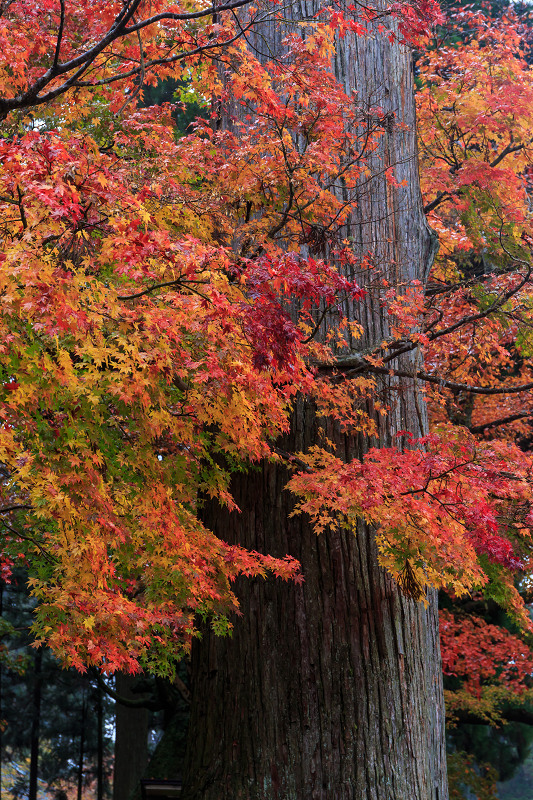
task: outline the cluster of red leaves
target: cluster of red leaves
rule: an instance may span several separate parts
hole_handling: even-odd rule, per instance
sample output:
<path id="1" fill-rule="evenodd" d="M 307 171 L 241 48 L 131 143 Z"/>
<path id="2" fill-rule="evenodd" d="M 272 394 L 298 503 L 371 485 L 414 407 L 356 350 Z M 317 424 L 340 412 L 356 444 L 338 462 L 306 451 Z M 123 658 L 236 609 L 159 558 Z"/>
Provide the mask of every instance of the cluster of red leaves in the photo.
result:
<path id="1" fill-rule="evenodd" d="M 362 517 L 376 526 L 381 562 L 409 594 L 420 600 L 427 585 L 450 589 L 459 595 L 487 583 L 491 563 L 512 570 L 524 567 L 519 552 L 528 553 L 533 519 L 523 508 L 529 509 L 531 462 L 516 447 L 503 443 L 479 444 L 474 437 L 444 429 L 440 434 L 408 441 L 408 449 L 388 448 L 370 449 L 362 462 L 345 462 L 319 449 L 301 457 L 309 467 L 291 479 L 290 487 L 300 498 L 297 509 L 311 515 L 318 533 L 338 524 L 339 516 L 350 526 L 355 526 L 357 518 Z M 512 580 L 507 578 L 507 601 L 508 609 L 519 615 L 524 625 L 530 624 Z"/>
<path id="2" fill-rule="evenodd" d="M 447 611 L 441 611 L 439 615 L 440 619 L 441 645 L 443 671 L 446 676 L 453 676 L 462 680 L 464 688 L 471 694 L 480 698 L 484 685 L 501 685 L 518 694 L 531 687 L 533 679 L 533 652 L 524 642 L 501 627 L 486 623 L 482 618 L 469 615 L 456 616 Z"/>
<path id="3" fill-rule="evenodd" d="M 368 35 L 376 29 L 381 34 L 386 33 L 381 20 L 390 16 L 396 21 L 398 32 L 389 30 L 386 32 L 392 42 L 398 34 L 402 42 L 411 46 L 418 46 L 423 39 L 430 36 L 435 26 L 440 24 L 445 20 L 439 3 L 435 0 L 396 0 L 384 8 L 379 10 L 370 5 L 358 4 L 349 4 L 345 6 L 336 0 L 333 4 L 321 13 L 327 15 L 330 26 L 336 30 L 342 39 L 349 31 L 359 36 Z M 358 11 L 356 19 L 350 18 L 350 12 Z"/>
<path id="4" fill-rule="evenodd" d="M 443 14 L 438 0 L 418 0 L 415 2 L 397 2 L 393 3 L 392 8 L 394 15 L 398 17 L 398 27 L 400 35 L 405 43 L 412 46 L 417 46 L 422 38 L 431 34 L 435 26 L 441 24 L 444 20 Z"/>
<path id="5" fill-rule="evenodd" d="M 292 252 L 273 259 L 263 257 L 248 261 L 239 272 L 240 283 L 246 287 L 246 297 L 253 302 L 253 314 L 249 314 L 244 328 L 255 351 L 255 362 L 258 367 L 272 366 L 278 368 L 286 362 L 296 340 L 301 341 L 304 337 L 302 333 L 302 317 L 297 324 L 283 306 L 283 299 L 289 297 L 301 302 L 301 315 L 308 314 L 311 321 L 311 312 L 324 303 L 329 308 L 335 306 L 340 307 L 343 300 L 350 298 L 355 301 L 363 299 L 365 293 L 356 282 L 348 280 L 327 263 L 310 258 L 304 259 Z"/>

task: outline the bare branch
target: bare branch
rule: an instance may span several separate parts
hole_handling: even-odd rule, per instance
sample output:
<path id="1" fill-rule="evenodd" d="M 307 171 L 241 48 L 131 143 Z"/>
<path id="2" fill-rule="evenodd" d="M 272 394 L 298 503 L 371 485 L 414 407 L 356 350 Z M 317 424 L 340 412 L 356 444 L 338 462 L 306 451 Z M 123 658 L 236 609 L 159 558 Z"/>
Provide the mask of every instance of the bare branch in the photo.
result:
<path id="1" fill-rule="evenodd" d="M 485 318 L 496 311 L 500 310 L 507 301 L 513 297 L 529 282 L 531 275 L 531 266 L 520 260 L 521 265 L 526 267 L 526 272 L 516 286 L 500 294 L 498 298 L 489 306 L 484 310 L 468 316 L 461 319 L 451 325 L 434 332 L 430 337 L 431 341 L 451 333 L 459 328 Z M 518 263 L 516 259 L 513 260 Z"/>
<path id="2" fill-rule="evenodd" d="M 454 709 L 450 715 L 452 723 L 476 725 L 490 725 L 494 727 L 501 727 L 493 720 L 489 720 L 486 716 L 467 709 Z M 501 720 L 501 725 L 510 722 L 519 722 L 530 725 L 533 725 L 533 712 L 525 708 L 509 708 L 505 709 L 498 709 L 495 713 Z"/>
<path id="3" fill-rule="evenodd" d="M 504 149 L 489 165 L 491 168 L 495 167 L 508 155 L 513 152 L 521 151 L 525 146 L 523 143 L 514 145 L 511 141 Z"/>
<path id="4" fill-rule="evenodd" d="M 39 551 L 46 560 L 53 563 L 57 563 L 57 558 L 47 551 L 41 542 L 40 542 L 33 536 L 25 534 L 14 528 L 4 520 L 0 520 L 0 525 L 8 530 L 16 537 L 22 540 L 31 542 Z"/>
<path id="5" fill-rule="evenodd" d="M 457 391 L 466 392 L 483 395 L 496 395 L 515 394 L 533 390 L 533 382 L 513 386 L 489 387 L 477 386 L 460 383 L 452 381 L 421 371 L 417 371 L 415 376 L 419 379 L 432 384 Z M 413 378 L 413 373 L 407 371 L 395 369 L 391 367 L 377 367 L 367 363 L 367 371 L 376 374 L 388 375 L 392 373 L 395 377 L 402 377 Z M 359 368 L 357 372 L 363 371 Z M 348 371 L 347 376 L 351 375 Z"/>
<path id="6" fill-rule="evenodd" d="M 132 699 L 119 694 L 106 683 L 97 669 L 90 670 L 96 679 L 99 686 L 105 693 L 119 704 L 129 708 L 147 708 L 153 710 L 159 710 L 159 705 L 155 702 L 152 694 L 148 697 Z"/>
<path id="7" fill-rule="evenodd" d="M 181 280 L 177 279 L 171 281 L 155 284 L 137 293 L 123 296 L 117 296 L 117 299 L 121 301 L 130 301 L 134 300 L 158 290 L 159 289 L 169 287 L 178 287 L 186 291 L 196 294 L 204 299 L 209 301 L 208 297 L 193 287 L 187 285 Z"/>
<path id="8" fill-rule="evenodd" d="M 521 419 L 526 419 L 533 416 L 533 410 L 526 410 L 521 412 L 517 412 L 513 414 L 481 424 L 469 427 L 470 432 L 475 434 L 482 433 L 486 430 L 488 430 L 508 424 Z"/>
<path id="9" fill-rule="evenodd" d="M 56 45 L 52 70 L 56 69 L 58 65 L 63 34 L 64 27 L 65 13 L 65 9 L 64 0 L 60 0 L 60 24 L 57 38 Z"/>
<path id="10" fill-rule="evenodd" d="M 439 206 L 445 200 L 453 195 L 447 192 L 439 192 L 434 200 L 424 206 L 423 209 L 424 213 L 427 214 L 429 213 Z"/>
<path id="11" fill-rule="evenodd" d="M 350 378 L 358 374 L 367 373 L 417 379 L 445 388 L 460 392 L 465 392 L 483 395 L 498 395 L 515 394 L 533 390 L 533 382 L 514 385 L 503 385 L 496 387 L 470 385 L 449 380 L 426 372 L 422 370 L 410 371 L 396 368 L 389 364 L 385 366 L 373 365 L 364 357 L 371 353 L 355 353 L 350 356 L 337 358 L 331 362 L 315 362 L 314 366 L 323 372 L 338 372 L 337 379 Z M 392 354 L 390 358 L 394 358 L 407 350 L 403 349 L 396 353 Z M 533 412 L 527 412 L 526 416 L 533 415 Z M 417 347 L 417 342 L 412 344 Z"/>
<path id="12" fill-rule="evenodd" d="M 297 466 L 301 469 L 306 472 L 312 472 L 312 469 L 302 460 L 292 453 L 290 453 L 272 444 L 270 447 L 271 451 L 293 466 Z"/>
<path id="13" fill-rule="evenodd" d="M 166 20 L 173 21 L 185 21 L 203 18 L 226 11 L 232 11 L 250 4 L 251 0 L 236 0 L 235 2 L 226 4 L 221 6 L 214 5 L 200 11 L 181 14 L 166 12 L 156 15 L 124 29 L 122 33 L 127 34 L 136 31 L 160 21 Z"/>

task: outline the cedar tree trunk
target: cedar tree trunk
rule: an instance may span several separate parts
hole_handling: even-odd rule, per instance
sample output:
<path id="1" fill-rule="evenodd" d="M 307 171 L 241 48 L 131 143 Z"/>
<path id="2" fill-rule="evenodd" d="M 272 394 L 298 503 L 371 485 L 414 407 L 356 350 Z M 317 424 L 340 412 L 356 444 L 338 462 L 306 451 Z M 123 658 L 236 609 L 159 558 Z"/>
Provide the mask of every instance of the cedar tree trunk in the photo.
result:
<path id="1" fill-rule="evenodd" d="M 241 514 L 210 506 L 204 519 L 221 539 L 277 556 L 289 553 L 300 560 L 306 581 L 300 586 L 273 580 L 238 580 L 237 591 L 243 616 L 235 620 L 234 636 L 222 640 L 209 632 L 193 647 L 191 716 L 184 795 L 187 800 L 447 800 L 443 707 L 436 599 L 431 592 L 427 607 L 406 598 L 378 565 L 373 531 L 361 523 L 357 535 L 342 530 L 317 537 L 303 517 L 290 517 L 294 502 L 285 488 L 289 475 L 282 465 L 268 463 L 234 479 L 233 489 Z M 361 189 L 361 198 L 343 235 L 350 238 L 357 253 L 373 252 L 378 274 L 395 287 L 416 279 L 425 282 L 434 253 L 434 241 L 422 213 L 417 169 L 411 55 L 406 48 L 378 33 L 370 38 L 347 36 L 339 41 L 333 69 L 348 91 L 356 91 L 359 102 L 385 110 L 384 134 L 372 165 L 374 178 Z M 413 380 L 389 378 L 379 387 L 392 411 L 379 422 L 379 445 L 388 446 L 397 432 L 407 429 L 418 435 L 428 432 L 424 404 Z M 387 316 L 371 287 L 366 298 L 347 312 L 364 326 L 366 340 L 354 343 L 354 350 L 377 343 L 388 335 Z M 301 400 L 295 408 L 291 432 L 279 445 L 290 452 L 305 450 L 318 441 L 320 428 L 311 403 Z M 341 435 L 331 424 L 326 431 L 346 460 L 361 455 L 365 444 Z M 278 22 L 262 27 L 255 46 L 278 53 L 283 32 Z M 317 5 L 296 2 L 285 12 L 297 20 L 314 15 Z M 391 166 L 400 187 L 385 181 L 384 169 Z M 404 356 L 402 367 L 414 366 L 410 356 Z"/>

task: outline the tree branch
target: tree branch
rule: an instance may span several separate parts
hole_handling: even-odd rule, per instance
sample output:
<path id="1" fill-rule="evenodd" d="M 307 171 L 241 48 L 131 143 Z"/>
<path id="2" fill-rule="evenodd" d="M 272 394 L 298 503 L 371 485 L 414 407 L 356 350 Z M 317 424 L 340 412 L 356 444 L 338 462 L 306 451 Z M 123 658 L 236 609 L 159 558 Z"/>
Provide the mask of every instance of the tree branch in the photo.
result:
<path id="1" fill-rule="evenodd" d="M 466 392 L 483 395 L 493 395 L 514 394 L 533 390 L 533 382 L 513 386 L 489 387 L 475 386 L 452 381 L 432 375 L 423 371 L 418 371 L 414 373 L 389 367 L 378 367 L 368 364 L 367 370 L 372 373 L 377 374 L 387 375 L 391 373 L 395 376 L 412 378 L 415 377 L 426 382 L 457 391 Z"/>
<path id="2" fill-rule="evenodd" d="M 200 11 L 181 14 L 166 12 L 151 17 L 124 29 L 123 34 L 125 35 L 136 31 L 160 21 L 166 20 L 177 21 L 188 21 L 203 18 L 214 14 L 215 13 L 219 14 L 225 11 L 232 11 L 250 4 L 251 0 L 235 0 L 235 2 L 226 4 L 221 6 L 214 5 Z"/>
<path id="3" fill-rule="evenodd" d="M 527 410 L 525 411 L 519 412 L 485 423 L 469 427 L 470 432 L 475 434 L 479 433 L 483 433 L 483 431 L 498 427 L 507 424 L 509 424 L 515 421 L 533 416 L 533 410 Z"/>
<path id="4" fill-rule="evenodd" d="M 424 213 L 427 214 L 434 210 L 436 208 L 447 198 L 453 196 L 448 192 L 439 192 L 434 200 L 424 206 L 423 209 Z"/>
<path id="5" fill-rule="evenodd" d="M 197 295 L 210 303 L 209 297 L 191 286 L 188 286 L 182 281 L 178 279 L 170 281 L 155 284 L 137 293 L 123 296 L 119 295 L 116 298 L 121 301 L 130 301 L 134 300 L 158 290 L 159 289 L 169 287 L 180 287 L 183 291 L 187 291 Z"/>
<path id="6" fill-rule="evenodd" d="M 147 708 L 151 710 L 159 710 L 160 706 L 154 699 L 152 694 L 144 699 L 131 699 L 119 694 L 109 686 L 103 679 L 100 673 L 95 669 L 91 670 L 100 688 L 110 697 L 120 704 L 129 708 Z"/>
<path id="7" fill-rule="evenodd" d="M 448 192 L 442 191 L 438 193 L 434 200 L 424 206 L 423 209 L 424 213 L 428 214 L 436 208 L 449 197 L 456 196 L 460 196 L 462 192 L 460 188 L 453 192 Z M 522 150 L 525 146 L 523 143 L 514 145 L 511 141 L 498 156 L 488 163 L 488 166 L 492 168 L 496 167 L 510 153 Z M 450 174 L 454 174 L 458 171 L 457 167 L 450 169 Z"/>
<path id="8" fill-rule="evenodd" d="M 53 63 L 52 70 L 56 69 L 58 67 L 59 59 L 64 27 L 65 15 L 65 9 L 64 0 L 60 0 L 60 22 L 56 44 Z"/>
<path id="9" fill-rule="evenodd" d="M 513 722 L 519 722 L 533 726 L 533 712 L 525 708 L 509 708 L 502 710 L 498 710 L 497 713 L 502 719 L 502 724 Z M 452 712 L 451 716 L 453 721 L 460 724 L 489 725 L 495 727 L 494 723 L 491 723 L 485 716 L 476 714 L 472 711 L 459 709 Z"/>
<path id="10" fill-rule="evenodd" d="M 64 11 L 62 2 L 62 13 L 53 62 L 47 71 L 22 93 L 10 98 L 0 98 L 0 119 L 4 119 L 10 111 L 40 105 L 56 98 L 74 86 L 83 85 L 93 86 L 102 85 L 100 81 L 80 83 L 78 79 L 110 44 L 127 35 L 163 20 L 182 21 L 199 19 L 223 11 L 231 11 L 249 4 L 252 0 L 236 0 L 220 7 L 212 6 L 199 11 L 180 14 L 171 12 L 155 15 L 128 27 L 128 22 L 132 19 L 142 0 L 132 0 L 124 5 L 106 34 L 92 47 L 75 57 L 63 63 L 59 62 L 59 53 L 63 30 Z M 235 36 L 224 42 L 214 42 L 171 57 L 152 60 L 145 65 L 147 69 L 153 66 L 169 64 L 215 47 L 224 47 L 241 37 L 242 33 L 238 32 Z M 65 75 L 75 70 L 74 74 L 60 86 L 43 95 L 39 94 L 58 76 Z M 115 77 L 114 80 L 133 76 L 139 73 L 140 67 Z M 253 19 L 248 27 L 255 24 Z"/>
<path id="11" fill-rule="evenodd" d="M 8 530 L 15 536 L 25 541 L 31 542 L 39 551 L 44 558 L 50 562 L 54 563 L 58 563 L 57 558 L 47 551 L 41 543 L 35 539 L 35 537 L 28 535 L 22 533 L 10 525 L 4 520 L 0 520 L 0 526 L 4 527 Z"/>

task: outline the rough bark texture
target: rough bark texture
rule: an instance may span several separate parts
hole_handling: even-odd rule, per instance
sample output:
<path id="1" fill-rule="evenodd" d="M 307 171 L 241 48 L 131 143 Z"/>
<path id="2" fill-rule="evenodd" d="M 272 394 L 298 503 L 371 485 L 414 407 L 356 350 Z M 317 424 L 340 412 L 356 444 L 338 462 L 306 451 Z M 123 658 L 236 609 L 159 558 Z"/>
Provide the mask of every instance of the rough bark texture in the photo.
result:
<path id="1" fill-rule="evenodd" d="M 435 596 L 430 596 L 427 608 L 405 598 L 378 565 L 373 532 L 361 523 L 357 536 L 343 531 L 317 538 L 304 518 L 289 516 L 294 503 L 284 488 L 289 475 L 280 465 L 268 464 L 235 479 L 233 487 L 241 515 L 210 507 L 205 520 L 222 539 L 278 556 L 289 553 L 300 560 L 305 578 L 303 586 L 261 580 L 239 581 L 237 591 L 244 616 L 236 620 L 233 637 L 221 641 L 208 632 L 193 651 L 193 694 L 184 796 L 186 800 L 427 800 L 447 799 L 440 662 Z M 371 251 L 382 276 L 397 287 L 414 279 L 426 281 L 434 244 L 421 210 L 415 150 L 415 126 L 410 52 L 383 36 L 364 38 L 347 37 L 339 42 L 334 69 L 349 91 L 356 90 L 360 101 L 392 113 L 384 125 L 385 135 L 373 162 L 374 178 L 361 189 L 360 201 L 345 233 L 358 253 Z M 408 429 L 417 434 L 427 432 L 423 403 L 415 401 L 415 382 L 390 380 L 382 388 L 392 412 L 380 424 L 380 444 L 389 444 L 396 431 Z M 387 319 L 371 287 L 364 303 L 347 311 L 364 325 L 366 341 L 354 343 L 354 350 L 381 341 L 387 334 Z M 305 450 L 319 439 L 319 425 L 310 404 L 301 400 L 294 415 L 291 433 L 281 445 L 289 451 Z M 327 430 L 346 459 L 359 455 L 362 445 L 331 430 Z M 282 31 L 275 24 L 260 30 L 273 51 L 279 48 Z M 294 3 L 290 10 L 294 20 L 315 14 L 315 5 Z M 382 171 L 392 165 L 396 179 L 407 183 L 400 188 L 387 184 Z"/>
<path id="2" fill-rule="evenodd" d="M 440 670 L 434 597 L 428 609 L 403 598 L 377 564 L 373 535 L 362 527 L 357 536 L 345 532 L 317 538 L 302 518 L 289 518 L 291 500 L 284 489 L 288 474 L 267 466 L 236 486 L 238 504 L 245 509 L 241 516 L 218 515 L 213 527 L 226 537 L 278 555 L 289 552 L 301 560 L 306 584 L 297 587 L 268 581 L 241 581 L 237 590 L 244 616 L 236 622 L 233 638 L 223 641 L 207 634 L 194 653 L 195 675 L 189 759 L 189 797 L 222 800 L 249 800 L 253 798 L 387 800 L 442 800 L 446 797 L 442 732 Z M 313 427 L 306 408 L 301 410 L 299 434 L 304 441 Z"/>

